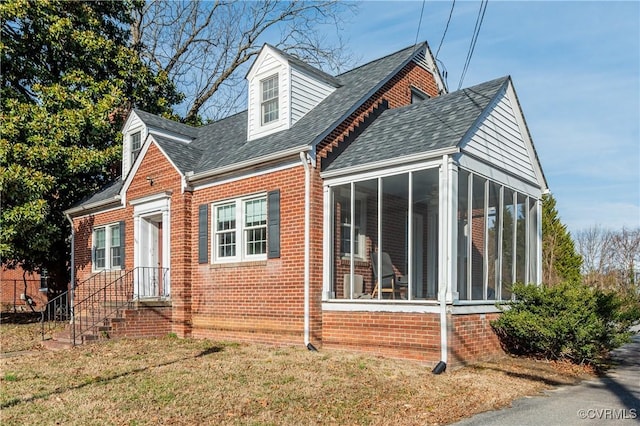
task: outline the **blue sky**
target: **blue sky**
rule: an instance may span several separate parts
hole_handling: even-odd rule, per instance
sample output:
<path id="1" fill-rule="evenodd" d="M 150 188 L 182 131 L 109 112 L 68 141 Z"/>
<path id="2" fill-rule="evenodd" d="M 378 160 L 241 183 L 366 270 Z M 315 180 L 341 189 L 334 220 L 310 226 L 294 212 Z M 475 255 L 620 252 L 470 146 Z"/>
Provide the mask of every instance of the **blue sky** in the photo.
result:
<path id="1" fill-rule="evenodd" d="M 556 199 L 561 219 L 572 232 L 598 224 L 615 230 L 624 227 L 640 227 L 640 2 L 503 2 L 490 0 L 470 65 L 463 83 L 465 87 L 505 75 L 511 75 L 550 188 Z M 357 64 L 365 63 L 414 43 L 423 1 L 377 1 L 360 3 L 357 15 L 349 18 L 342 31 Z M 458 0 L 439 57 L 448 71 L 448 84 L 451 91 L 457 89 L 481 2 Z M 451 1 L 426 1 L 418 41 L 427 41 L 435 55 L 450 12 Z"/>

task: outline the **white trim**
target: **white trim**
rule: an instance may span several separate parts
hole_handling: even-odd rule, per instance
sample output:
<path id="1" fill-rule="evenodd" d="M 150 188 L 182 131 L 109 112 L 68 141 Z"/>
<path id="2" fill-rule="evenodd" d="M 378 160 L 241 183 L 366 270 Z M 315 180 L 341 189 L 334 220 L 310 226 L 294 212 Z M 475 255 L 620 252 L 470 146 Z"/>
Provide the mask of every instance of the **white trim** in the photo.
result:
<path id="1" fill-rule="evenodd" d="M 143 197 L 131 200 L 129 202 L 130 205 L 135 206 L 142 204 L 156 201 L 169 199 L 172 195 L 172 191 L 165 191 Z"/>
<path id="2" fill-rule="evenodd" d="M 266 214 L 268 211 L 268 194 L 263 192 L 259 192 L 255 194 L 221 200 L 210 203 L 211 207 L 211 214 L 208 223 L 210 230 L 210 261 L 212 265 L 222 264 L 248 262 L 263 261 L 267 260 L 267 249 L 265 245 L 265 253 L 252 255 L 246 253 L 246 243 L 245 232 L 247 229 L 245 225 L 246 203 L 255 200 L 265 200 L 265 204 Z M 217 208 L 227 205 L 234 205 L 236 226 L 233 231 L 236 235 L 235 244 L 235 256 L 218 257 L 217 234 L 216 228 L 217 222 Z M 264 226 L 266 235 L 268 231 L 268 222 Z M 219 233 L 226 233 L 223 230 Z M 228 229 L 226 232 L 232 232 Z"/>
<path id="3" fill-rule="evenodd" d="M 324 186 L 323 189 L 323 268 L 323 284 L 322 301 L 326 301 L 330 299 L 331 285 L 334 267 L 332 257 L 334 254 L 332 224 L 334 219 L 334 215 L 332 197 L 332 192 L 328 186 Z"/>
<path id="4" fill-rule="evenodd" d="M 90 216 L 96 213 L 103 213 L 124 208 L 125 206 L 123 201 L 120 195 L 115 195 L 115 196 L 106 200 L 103 200 L 92 203 L 91 204 L 83 205 L 65 210 L 63 213 L 67 215 L 73 215 L 73 214 L 89 210 L 93 210 L 98 208 L 103 205 L 106 205 L 120 201 L 120 205 L 105 210 L 101 210 L 97 212 L 88 213 L 83 215 L 77 216 L 73 216 L 73 218 L 80 218 Z"/>
<path id="5" fill-rule="evenodd" d="M 461 303 L 450 305 L 448 308 L 449 312 L 454 315 L 461 314 L 471 314 L 494 313 L 499 313 L 501 312 L 494 303 L 492 304 L 487 304 L 485 300 L 484 303 L 474 303 L 476 304 L 468 303 Z"/>
<path id="6" fill-rule="evenodd" d="M 333 177 L 334 178 L 321 176 L 324 178 L 323 183 L 326 186 L 336 186 L 346 184 L 352 182 L 358 182 L 367 180 L 380 178 L 412 172 L 413 172 L 440 167 L 441 163 L 441 159 L 434 159 L 433 161 L 423 162 L 415 164 L 401 166 L 393 168 L 388 168 L 384 170 L 378 170 L 370 171 L 370 167 L 366 172 L 358 174 L 352 174 L 347 176 Z"/>
<path id="7" fill-rule="evenodd" d="M 306 347 L 310 342 L 310 196 L 310 168 L 306 154 L 301 151 L 300 156 L 304 169 L 305 177 L 304 219 L 304 343 Z"/>
<path id="8" fill-rule="evenodd" d="M 409 313 L 428 313 L 439 314 L 440 308 L 437 301 L 428 304 L 423 301 L 419 303 L 408 301 L 400 302 L 396 301 L 387 303 L 382 303 L 375 299 L 364 299 L 354 303 L 351 299 L 343 302 L 338 300 L 326 301 L 322 303 L 322 311 L 329 311 L 352 312 L 386 312 Z"/>
<path id="9" fill-rule="evenodd" d="M 474 157 L 463 153 L 457 160 L 458 165 L 468 171 L 484 178 L 506 186 L 519 192 L 537 199 L 541 197 L 542 193 L 541 188 L 530 182 L 521 180 L 514 176 L 505 172 Z"/>
<path id="10" fill-rule="evenodd" d="M 187 145 L 195 139 L 187 135 L 172 132 L 156 127 L 151 126 L 147 126 L 147 130 L 149 135 L 154 136 L 156 135 L 162 137 L 174 140 L 183 143 Z"/>
<path id="11" fill-rule="evenodd" d="M 251 171 L 244 174 L 218 180 L 213 182 L 198 185 L 194 185 L 190 188 L 195 191 L 223 185 L 235 182 L 281 171 L 293 168 L 300 167 L 300 163 L 299 160 L 293 160 L 284 164 L 266 169 L 255 171 Z"/>
<path id="12" fill-rule="evenodd" d="M 124 253 L 120 253 L 121 263 L 119 266 L 113 267 L 112 262 L 111 250 L 114 246 L 111 245 L 111 241 L 114 227 L 118 227 L 118 238 L 120 238 L 121 233 L 120 228 L 122 224 L 121 221 L 117 221 L 95 226 L 92 227 L 91 246 L 91 265 L 92 273 L 95 273 L 105 271 L 118 271 L 124 269 L 123 261 Z M 97 267 L 96 264 L 95 252 L 97 247 L 96 244 L 96 231 L 104 228 L 104 234 L 105 238 L 104 243 L 104 267 Z M 119 247 L 124 247 L 121 240 Z"/>
<path id="13" fill-rule="evenodd" d="M 420 161 L 428 161 L 426 160 L 438 161 L 444 155 L 454 154 L 460 152 L 459 147 L 449 147 L 427 152 L 408 155 L 381 161 L 343 168 L 337 170 L 320 172 L 320 176 L 325 179 L 328 179 L 370 171 L 374 169 L 387 169 L 396 166 L 401 170 L 403 165 Z M 411 170 L 414 165 L 410 165 L 407 171 Z"/>
<path id="14" fill-rule="evenodd" d="M 264 163 L 298 154 L 300 152 L 306 152 L 311 149 L 308 145 L 294 147 L 283 151 L 270 154 L 260 157 L 235 163 L 216 169 L 196 174 L 192 172 L 187 172 L 186 175 L 189 182 L 195 181 L 227 173 L 245 168 L 256 165 L 260 165 Z"/>

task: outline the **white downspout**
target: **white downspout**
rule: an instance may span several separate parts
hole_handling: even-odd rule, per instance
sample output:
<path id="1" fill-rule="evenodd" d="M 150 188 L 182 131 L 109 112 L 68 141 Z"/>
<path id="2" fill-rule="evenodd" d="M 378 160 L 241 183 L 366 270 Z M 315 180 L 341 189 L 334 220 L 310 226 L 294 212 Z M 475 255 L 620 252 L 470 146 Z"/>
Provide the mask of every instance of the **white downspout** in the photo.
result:
<path id="1" fill-rule="evenodd" d="M 305 346 L 310 347 L 310 261 L 310 167 L 305 152 L 300 152 L 300 156 L 305 172 L 305 180 L 304 219 L 304 342 Z"/>
<path id="2" fill-rule="evenodd" d="M 65 215 L 71 226 L 71 244 L 70 275 L 70 298 L 69 302 L 70 304 L 69 309 L 72 314 L 71 321 L 73 321 L 74 294 L 75 286 L 75 228 L 72 220 L 68 214 Z"/>
<path id="3" fill-rule="evenodd" d="M 448 249 L 449 245 L 447 239 L 450 234 L 448 231 L 449 223 L 448 207 L 450 186 L 448 164 L 449 155 L 444 155 L 442 159 L 441 191 L 440 202 L 440 234 L 443 242 L 441 246 L 440 255 L 440 265 L 448 265 Z M 439 293 L 440 311 L 441 361 L 446 364 L 448 361 L 448 343 L 447 328 L 446 301 L 447 287 L 449 284 L 447 280 L 448 276 L 446 267 L 440 269 Z"/>

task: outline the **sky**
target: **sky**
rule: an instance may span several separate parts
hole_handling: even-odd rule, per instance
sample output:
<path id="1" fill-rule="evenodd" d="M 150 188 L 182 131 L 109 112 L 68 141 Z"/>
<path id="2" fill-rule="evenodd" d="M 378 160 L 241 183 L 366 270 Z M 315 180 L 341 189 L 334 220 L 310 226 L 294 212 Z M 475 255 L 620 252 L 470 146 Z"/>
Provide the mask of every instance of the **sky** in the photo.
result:
<path id="1" fill-rule="evenodd" d="M 505 75 L 511 76 L 549 187 L 556 200 L 560 219 L 572 233 L 597 225 L 614 230 L 640 228 L 640 2 L 574 2 L 514 2 L 489 0 L 475 47 L 462 87 L 467 87 Z M 359 3 L 357 14 L 347 16 L 340 32 L 354 58 L 354 66 L 365 63 L 413 44 L 415 40 L 428 42 L 434 55 L 442 39 L 453 1 L 426 1 L 420 27 L 419 23 L 423 2 L 419 1 L 380 1 Z M 480 1 L 458 1 L 455 5 L 446 35 L 438 56 L 448 74 L 447 80 L 450 91 L 457 90 L 481 4 Z"/>

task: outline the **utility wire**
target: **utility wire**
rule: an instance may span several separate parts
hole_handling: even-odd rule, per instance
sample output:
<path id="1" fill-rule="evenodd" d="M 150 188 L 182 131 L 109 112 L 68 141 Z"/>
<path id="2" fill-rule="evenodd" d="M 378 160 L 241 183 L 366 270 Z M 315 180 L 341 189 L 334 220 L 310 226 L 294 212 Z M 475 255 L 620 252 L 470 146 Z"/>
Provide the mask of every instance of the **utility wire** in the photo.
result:
<path id="1" fill-rule="evenodd" d="M 463 70 L 461 76 L 458 88 L 458 90 L 461 88 L 469 66 L 470 61 L 472 57 L 480 30 L 483 21 L 487 5 L 489 0 L 482 0 L 476 21 L 474 31 L 469 49 Z"/>
<path id="2" fill-rule="evenodd" d="M 441 39 L 438 47 L 436 53 L 435 57 L 437 60 L 439 52 L 441 48 L 447 32 L 452 16 L 455 4 L 455 0 L 453 0 L 449 15 L 448 20 Z"/>
<path id="3" fill-rule="evenodd" d="M 417 43 L 419 34 L 422 20 L 423 16 L 424 8 L 426 0 L 423 0 L 422 5 L 420 17 L 415 39 L 414 44 L 415 46 Z"/>

